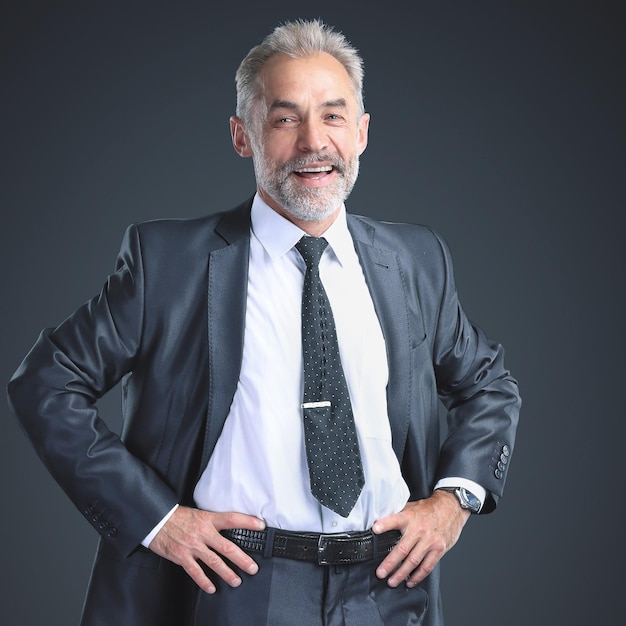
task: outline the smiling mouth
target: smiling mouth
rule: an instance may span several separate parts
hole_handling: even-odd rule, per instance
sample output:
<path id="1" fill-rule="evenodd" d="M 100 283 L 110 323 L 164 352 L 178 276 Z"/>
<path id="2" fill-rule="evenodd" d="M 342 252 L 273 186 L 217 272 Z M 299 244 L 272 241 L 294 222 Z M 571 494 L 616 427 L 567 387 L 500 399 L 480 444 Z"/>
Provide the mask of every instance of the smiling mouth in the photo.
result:
<path id="1" fill-rule="evenodd" d="M 331 165 L 326 165 L 324 166 L 320 166 L 299 168 L 294 170 L 294 173 L 299 176 L 306 178 L 320 178 L 331 173 L 335 168 Z"/>

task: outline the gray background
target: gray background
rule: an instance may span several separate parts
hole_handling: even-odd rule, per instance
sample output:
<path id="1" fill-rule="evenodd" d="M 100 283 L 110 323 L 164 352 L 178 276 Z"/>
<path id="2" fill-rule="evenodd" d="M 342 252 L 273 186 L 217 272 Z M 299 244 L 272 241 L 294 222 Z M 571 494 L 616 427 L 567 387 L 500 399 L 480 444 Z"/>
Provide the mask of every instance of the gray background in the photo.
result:
<path id="1" fill-rule="evenodd" d="M 237 158 L 229 143 L 228 118 L 234 107 L 233 75 L 241 57 L 277 23 L 295 17 L 321 17 L 345 32 L 366 59 L 366 105 L 372 116 L 370 144 L 362 160 L 361 176 L 348 205 L 349 210 L 382 218 L 428 223 L 444 235 L 453 250 L 459 291 L 470 316 L 507 347 L 508 365 L 519 380 L 524 400 L 517 447 L 505 495 L 497 514 L 470 521 L 458 546 L 444 558 L 443 586 L 448 625 L 604 625 L 624 623 L 623 548 L 624 334 L 624 254 L 621 234 L 626 147 L 623 21 L 621 2 L 530 2 L 518 1 L 334 3 L 252 2 L 130 2 L 22 2 L 1 17 L 0 113 L 2 298 L 1 377 L 6 382 L 43 327 L 57 324 L 98 290 L 112 267 L 124 228 L 130 222 L 164 216 L 195 216 L 232 206 L 253 192 L 252 162 Z M 50 479 L 6 407 L 0 407 L 2 500 L 1 613 L 8 625 L 77 624 L 97 536 Z M 115 392 L 101 403 L 103 415 L 116 428 L 120 402 Z"/>

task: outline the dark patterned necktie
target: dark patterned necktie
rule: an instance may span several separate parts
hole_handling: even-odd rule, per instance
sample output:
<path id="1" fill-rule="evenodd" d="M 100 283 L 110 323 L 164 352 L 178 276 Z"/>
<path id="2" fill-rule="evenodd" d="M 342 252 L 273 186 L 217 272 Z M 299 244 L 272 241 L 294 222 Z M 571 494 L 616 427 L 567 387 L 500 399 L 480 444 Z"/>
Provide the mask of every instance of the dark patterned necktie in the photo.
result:
<path id="1" fill-rule="evenodd" d="M 328 243 L 325 239 L 305 236 L 295 245 L 307 265 L 304 282 L 302 302 L 302 341 L 304 364 L 304 386 L 303 411 L 305 443 L 312 495 L 323 505 L 346 518 L 353 508 L 364 485 L 364 478 L 358 442 L 349 395 L 340 359 L 335 324 L 329 301 L 319 275 L 319 261 Z"/>

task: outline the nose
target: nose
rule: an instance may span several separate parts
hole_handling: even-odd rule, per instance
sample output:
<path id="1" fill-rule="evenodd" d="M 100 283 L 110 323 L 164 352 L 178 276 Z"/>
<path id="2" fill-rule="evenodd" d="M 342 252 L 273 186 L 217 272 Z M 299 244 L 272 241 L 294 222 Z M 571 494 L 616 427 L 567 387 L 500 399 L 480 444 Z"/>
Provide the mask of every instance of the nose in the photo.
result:
<path id="1" fill-rule="evenodd" d="M 301 151 L 306 152 L 318 152 L 328 148 L 328 142 L 323 123 L 315 120 L 306 120 L 300 124 L 298 140 L 298 146 Z"/>

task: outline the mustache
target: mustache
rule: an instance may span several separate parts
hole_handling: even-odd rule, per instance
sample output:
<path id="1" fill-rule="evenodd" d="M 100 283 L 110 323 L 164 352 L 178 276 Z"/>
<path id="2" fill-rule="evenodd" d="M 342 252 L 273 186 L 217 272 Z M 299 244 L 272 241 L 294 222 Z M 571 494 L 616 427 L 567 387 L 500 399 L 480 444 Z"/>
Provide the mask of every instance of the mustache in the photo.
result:
<path id="1" fill-rule="evenodd" d="M 302 168 L 308 165 L 315 163 L 322 162 L 331 164 L 336 171 L 341 175 L 343 175 L 345 171 L 345 163 L 343 159 L 336 154 L 325 152 L 318 152 L 320 153 L 311 154 L 306 157 L 295 157 L 285 162 L 281 169 L 285 173 L 291 173 L 293 170 Z"/>

